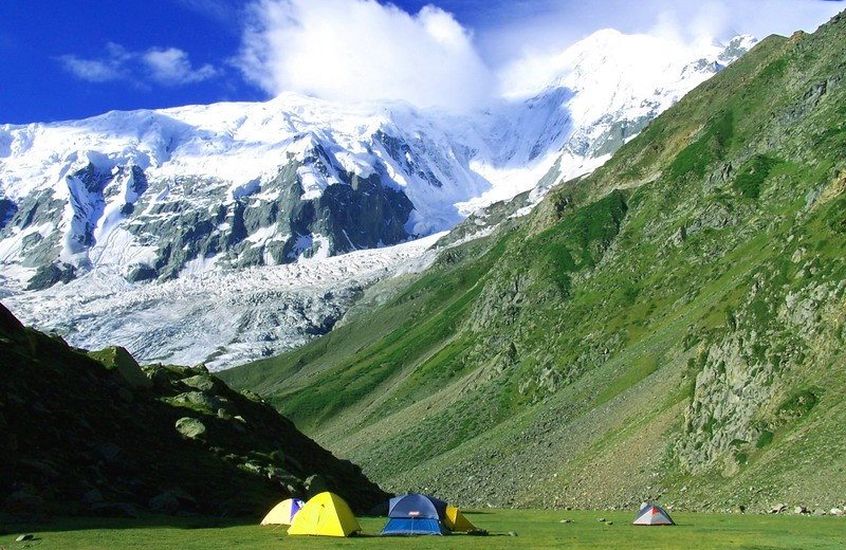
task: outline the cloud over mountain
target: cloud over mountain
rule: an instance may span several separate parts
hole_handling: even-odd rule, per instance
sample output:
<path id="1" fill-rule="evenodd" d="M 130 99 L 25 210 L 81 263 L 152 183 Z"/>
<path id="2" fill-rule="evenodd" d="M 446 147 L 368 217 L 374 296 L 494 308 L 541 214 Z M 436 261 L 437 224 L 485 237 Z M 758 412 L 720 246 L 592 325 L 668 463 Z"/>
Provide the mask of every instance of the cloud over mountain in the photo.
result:
<path id="1" fill-rule="evenodd" d="M 421 107 L 465 108 L 485 100 L 492 90 L 493 76 L 474 46 L 471 33 L 448 12 L 431 5 L 411 14 L 393 5 L 384 5 L 374 0 L 261 0 L 251 5 L 249 23 L 243 35 L 243 44 L 237 63 L 247 78 L 271 94 L 294 91 L 342 101 L 402 100 Z"/>

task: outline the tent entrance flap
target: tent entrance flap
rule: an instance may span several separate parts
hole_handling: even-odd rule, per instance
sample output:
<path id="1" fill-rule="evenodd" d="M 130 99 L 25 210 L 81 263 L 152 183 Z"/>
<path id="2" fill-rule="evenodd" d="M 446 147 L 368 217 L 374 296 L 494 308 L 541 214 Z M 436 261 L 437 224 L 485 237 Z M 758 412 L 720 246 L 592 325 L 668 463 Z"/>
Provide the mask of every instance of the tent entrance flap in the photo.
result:
<path id="1" fill-rule="evenodd" d="M 412 536 L 423 535 L 442 535 L 446 533 L 440 521 L 436 519 L 428 518 L 390 518 L 388 522 L 382 530 L 382 535 Z"/>

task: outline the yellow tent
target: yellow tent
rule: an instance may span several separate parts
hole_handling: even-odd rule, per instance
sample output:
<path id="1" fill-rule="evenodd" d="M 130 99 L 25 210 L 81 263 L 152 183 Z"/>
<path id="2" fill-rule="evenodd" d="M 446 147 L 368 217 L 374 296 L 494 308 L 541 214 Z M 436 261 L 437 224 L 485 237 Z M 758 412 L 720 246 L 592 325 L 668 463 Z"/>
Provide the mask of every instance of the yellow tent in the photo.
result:
<path id="1" fill-rule="evenodd" d="M 261 525 L 291 525 L 292 519 L 305 504 L 299 499 L 286 499 L 279 503 L 270 510 L 261 522 Z"/>
<path id="2" fill-rule="evenodd" d="M 447 528 L 454 532 L 467 532 L 476 530 L 476 528 L 460 511 L 457 507 L 451 505 L 447 505 L 444 518 L 444 522 Z"/>
<path id="3" fill-rule="evenodd" d="M 356 532 L 361 531 L 361 527 L 346 502 L 339 496 L 329 492 L 323 492 L 311 498 L 295 516 L 288 531 L 288 535 L 317 535 L 341 537 L 346 537 Z"/>

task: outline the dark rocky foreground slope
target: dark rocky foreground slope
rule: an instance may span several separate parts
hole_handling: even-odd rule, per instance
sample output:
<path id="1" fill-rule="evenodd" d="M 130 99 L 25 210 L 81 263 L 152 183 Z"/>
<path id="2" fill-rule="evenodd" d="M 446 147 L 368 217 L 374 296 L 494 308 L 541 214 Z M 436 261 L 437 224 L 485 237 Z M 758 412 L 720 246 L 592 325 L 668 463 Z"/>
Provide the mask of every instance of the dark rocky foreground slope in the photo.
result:
<path id="1" fill-rule="evenodd" d="M 41 517 L 53 514 L 133 515 L 145 512 L 259 516 L 277 501 L 292 495 L 301 496 L 328 488 L 342 495 L 357 511 L 367 510 L 384 499 L 385 493 L 363 476 L 359 467 L 335 457 L 298 431 L 293 424 L 255 396 L 243 396 L 203 369 L 158 365 L 141 368 L 121 347 L 90 353 L 69 347 L 63 340 L 23 327 L 6 308 L 0 305 L 0 450 L 0 511 L 14 515 Z"/>

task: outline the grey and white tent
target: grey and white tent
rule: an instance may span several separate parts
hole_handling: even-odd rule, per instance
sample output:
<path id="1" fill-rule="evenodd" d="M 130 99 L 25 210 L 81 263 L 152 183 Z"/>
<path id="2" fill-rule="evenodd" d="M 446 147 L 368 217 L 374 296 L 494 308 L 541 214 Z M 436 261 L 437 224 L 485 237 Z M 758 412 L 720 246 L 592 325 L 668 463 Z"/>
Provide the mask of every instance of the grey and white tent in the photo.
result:
<path id="1" fill-rule="evenodd" d="M 632 525 L 645 525 L 649 526 L 664 525 L 676 525 L 669 514 L 659 505 L 654 503 L 646 502 L 641 505 Z"/>

